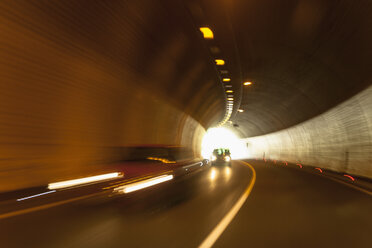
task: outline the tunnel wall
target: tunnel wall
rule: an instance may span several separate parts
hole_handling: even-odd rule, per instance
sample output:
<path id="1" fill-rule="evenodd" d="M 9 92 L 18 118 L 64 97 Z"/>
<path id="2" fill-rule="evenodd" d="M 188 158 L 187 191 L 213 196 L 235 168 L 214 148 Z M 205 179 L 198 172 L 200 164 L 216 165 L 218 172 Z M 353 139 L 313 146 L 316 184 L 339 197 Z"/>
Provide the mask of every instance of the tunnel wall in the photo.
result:
<path id="1" fill-rule="evenodd" d="M 4 191 L 46 184 L 46 183 L 113 171 L 109 164 L 115 163 L 120 157 L 117 148 L 123 146 L 154 145 L 177 145 L 194 148 L 195 156 L 199 156 L 198 151 L 204 129 L 198 122 L 188 115 L 178 110 L 173 106 L 135 87 L 108 92 L 102 91 L 98 88 L 90 91 L 86 88 L 71 87 L 68 94 L 62 102 L 42 103 L 43 99 L 35 100 L 26 106 L 27 110 L 18 114 L 12 113 L 8 115 L 2 111 L 2 119 L 8 122 L 1 125 L 0 164 L 0 191 Z M 34 112 L 39 113 L 41 108 L 48 112 L 47 116 L 37 116 Z M 75 97 L 71 97 L 71 91 L 75 91 Z M 18 95 L 15 99 L 22 97 Z M 59 111 L 52 111 L 59 108 Z M 123 104 L 118 104 L 121 100 Z"/>
<path id="2" fill-rule="evenodd" d="M 283 160 L 295 163 L 300 163 L 330 169 L 339 172 L 345 172 L 366 177 L 372 178 L 372 85 L 370 87 L 350 99 L 321 115 L 293 127 L 277 132 L 266 135 L 249 138 L 245 139 L 249 146 L 250 157 Z"/>
<path id="3" fill-rule="evenodd" d="M 216 123 L 223 117 L 225 108 L 224 91 L 215 72 L 215 68 L 205 51 L 201 34 L 188 17 L 184 7 L 177 2 L 140 0 L 136 1 L 56 1 L 38 2 L 21 1 L 1 1 L 0 7 L 0 191 L 14 190 L 72 178 L 110 171 L 109 164 L 115 162 L 120 155 L 117 148 L 125 146 L 148 145 L 168 145 L 185 146 L 194 149 L 195 156 L 199 156 L 201 139 L 205 128 Z"/>

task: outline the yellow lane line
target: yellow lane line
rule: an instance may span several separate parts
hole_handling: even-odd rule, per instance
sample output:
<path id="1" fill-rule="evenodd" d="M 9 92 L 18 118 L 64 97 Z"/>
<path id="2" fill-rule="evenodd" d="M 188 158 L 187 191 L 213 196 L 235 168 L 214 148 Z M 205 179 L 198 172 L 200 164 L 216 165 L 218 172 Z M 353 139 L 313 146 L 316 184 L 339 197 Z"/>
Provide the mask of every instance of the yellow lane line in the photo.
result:
<path id="1" fill-rule="evenodd" d="M 42 205 L 34 207 L 23 209 L 15 211 L 2 214 L 0 214 L 0 219 L 4 219 L 20 215 L 42 210 L 54 207 L 72 202 L 82 200 L 90 197 L 97 196 L 103 194 L 107 194 L 108 191 L 102 191 L 104 192 L 99 192 L 90 194 L 65 200 L 47 204 Z M 138 181 L 142 179 L 148 178 L 151 176 L 148 176 L 144 177 L 135 178 L 132 180 L 126 181 L 125 183 L 117 184 L 119 185 L 123 185 L 130 182 Z M 171 172 L 173 171 L 167 171 L 165 172 L 159 173 L 153 176 L 159 175 L 163 175 L 162 174 Z M 107 189 L 117 187 L 117 185 L 115 185 L 110 187 L 104 188 L 102 189 Z"/>
<path id="2" fill-rule="evenodd" d="M 43 205 L 35 207 L 24 209 L 7 213 L 3 214 L 0 214 L 0 219 L 4 219 L 20 215 L 30 213 L 36 211 L 42 210 L 54 207 L 68 203 L 84 199 L 104 193 L 107 193 L 105 192 L 98 192 L 100 193 L 95 193 L 78 197 L 77 197 L 70 199 L 56 202 Z"/>
<path id="3" fill-rule="evenodd" d="M 242 161 L 240 161 L 249 167 L 251 169 L 252 173 L 252 178 L 248 186 L 243 194 L 230 210 L 211 232 L 204 240 L 199 247 L 200 248 L 209 248 L 213 246 L 213 245 L 231 222 L 245 202 L 249 195 L 252 190 L 256 180 L 256 173 L 253 167 L 253 166 L 246 162 Z"/>

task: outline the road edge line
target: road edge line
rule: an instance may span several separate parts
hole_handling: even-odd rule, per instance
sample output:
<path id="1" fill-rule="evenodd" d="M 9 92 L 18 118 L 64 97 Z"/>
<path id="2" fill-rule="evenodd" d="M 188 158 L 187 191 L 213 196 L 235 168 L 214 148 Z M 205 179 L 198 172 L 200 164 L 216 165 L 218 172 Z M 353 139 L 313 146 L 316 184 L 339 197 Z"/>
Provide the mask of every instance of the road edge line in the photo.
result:
<path id="1" fill-rule="evenodd" d="M 329 180 L 332 180 L 336 182 L 344 185 L 354 189 L 358 191 L 366 194 L 370 196 L 372 196 L 372 192 L 359 186 L 344 181 L 335 177 L 330 176 L 326 175 L 322 175 L 315 173 L 313 174 L 319 175 Z"/>
<path id="2" fill-rule="evenodd" d="M 104 192 L 98 192 L 100 193 L 95 193 L 78 197 L 73 198 L 69 199 L 46 204 L 34 207 L 23 209 L 5 213 L 4 214 L 0 214 L 0 220 L 12 217 L 29 213 L 36 211 L 38 211 L 54 207 L 84 199 L 94 196 L 102 194 Z"/>
<path id="3" fill-rule="evenodd" d="M 214 243 L 215 243 L 231 222 L 239 211 L 243 205 L 250 194 L 252 190 L 256 180 L 256 173 L 253 167 L 253 166 L 246 162 L 242 161 L 239 162 L 241 162 L 250 168 L 252 172 L 252 178 L 248 186 L 241 197 L 239 199 L 230 210 L 217 225 L 203 241 L 198 247 L 201 248 L 208 248 L 212 247 Z"/>

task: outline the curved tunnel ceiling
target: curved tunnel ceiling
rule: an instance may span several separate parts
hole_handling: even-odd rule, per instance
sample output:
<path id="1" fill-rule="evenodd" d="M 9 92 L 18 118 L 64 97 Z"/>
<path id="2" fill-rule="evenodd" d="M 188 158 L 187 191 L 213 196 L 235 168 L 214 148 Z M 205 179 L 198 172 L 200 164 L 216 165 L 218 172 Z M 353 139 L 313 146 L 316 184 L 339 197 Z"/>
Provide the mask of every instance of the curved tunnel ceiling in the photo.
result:
<path id="1" fill-rule="evenodd" d="M 198 21 L 213 29 L 221 54 L 226 60 L 232 82 L 236 90 L 233 116 L 231 120 L 235 129 L 245 137 L 257 136 L 287 128 L 316 116 L 344 101 L 364 89 L 371 84 L 370 62 L 372 54 L 372 20 L 370 16 L 372 9 L 371 3 L 367 1 L 335 1 L 293 0 L 283 1 L 261 0 L 250 0 L 222 1 L 202 0 L 189 3 L 190 12 Z M 252 86 L 241 86 L 244 81 L 254 82 Z M 235 111 L 239 108 L 245 111 L 241 113 Z"/>
<path id="2" fill-rule="evenodd" d="M 265 0 L 218 0 L 204 0 L 178 1 L 164 0 L 160 1 L 111 1 L 105 2 L 75 1 L 61 3 L 57 1 L 41 4 L 20 1 L 4 4 L 1 9 L 1 15 L 7 24 L 3 27 L 6 38 L 2 45 L 5 49 L 2 57 L 9 68 L 3 69 L 14 81 L 26 86 L 17 88 L 11 83 L 8 90 L 15 93 L 19 98 L 29 94 L 26 89 L 32 85 L 42 93 L 45 88 L 40 79 L 44 80 L 52 92 L 63 89 L 62 85 L 78 85 L 79 89 L 93 90 L 89 81 L 102 85 L 107 91 L 124 90 L 127 84 L 149 93 L 191 116 L 205 127 L 215 126 L 226 116 L 227 96 L 222 77 L 230 77 L 234 98 L 234 110 L 227 126 L 231 126 L 244 137 L 256 136 L 287 128 L 316 116 L 346 100 L 371 84 L 370 59 L 372 55 L 372 21 L 370 15 L 372 8 L 368 1 L 294 0 L 281 1 Z M 198 28 L 202 26 L 210 27 L 214 33 L 213 41 L 204 40 Z M 226 64 L 220 68 L 213 63 L 216 58 L 224 59 Z M 253 82 L 252 86 L 242 86 L 245 81 Z M 238 108 L 245 112 L 237 112 Z"/>
<path id="3" fill-rule="evenodd" d="M 43 2 L 20 0 L 0 2 L 0 88 L 1 92 L 0 115 L 1 180 L 5 181 L 2 190 L 41 184 L 49 180 L 80 175 L 104 168 L 98 166 L 115 161 L 123 146 L 148 144 L 186 146 L 198 153 L 204 129 L 224 123 L 246 138 L 285 129 L 319 115 L 357 94 L 371 84 L 372 26 L 372 6 L 370 1 L 335 0 L 197 0 L 69 1 L 52 0 Z M 198 29 L 203 26 L 212 28 L 215 39 L 206 40 Z M 233 94 L 233 111 L 230 118 L 228 99 Z M 214 59 L 224 59 L 224 66 L 216 66 Z M 252 81 L 253 85 L 243 86 L 244 81 Z M 29 175 L 30 181 L 23 180 L 22 175 Z M 227 86 L 235 92 L 226 94 Z M 230 78 L 232 82 L 223 82 L 224 77 Z M 349 119 L 348 114 L 339 119 Z M 347 135 L 353 135 L 360 130 L 356 130 Z"/>

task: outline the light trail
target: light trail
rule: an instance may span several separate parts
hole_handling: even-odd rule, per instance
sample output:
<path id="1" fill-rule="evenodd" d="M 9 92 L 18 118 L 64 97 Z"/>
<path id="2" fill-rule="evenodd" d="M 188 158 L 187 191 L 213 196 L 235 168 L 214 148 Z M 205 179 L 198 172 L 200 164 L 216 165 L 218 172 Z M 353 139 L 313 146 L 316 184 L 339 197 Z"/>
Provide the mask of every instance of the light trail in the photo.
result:
<path id="1" fill-rule="evenodd" d="M 90 183 L 103 181 L 105 180 L 122 177 L 123 175 L 124 174 L 117 172 L 113 172 L 115 173 L 111 173 L 94 176 L 76 179 L 58 182 L 48 184 L 48 189 L 61 189 L 76 186 Z"/>
<path id="2" fill-rule="evenodd" d="M 134 183 L 115 188 L 114 191 L 114 192 L 123 193 L 128 193 L 142 189 L 156 185 L 173 179 L 173 175 L 163 175 L 161 176 L 160 176 L 152 178 Z"/>

